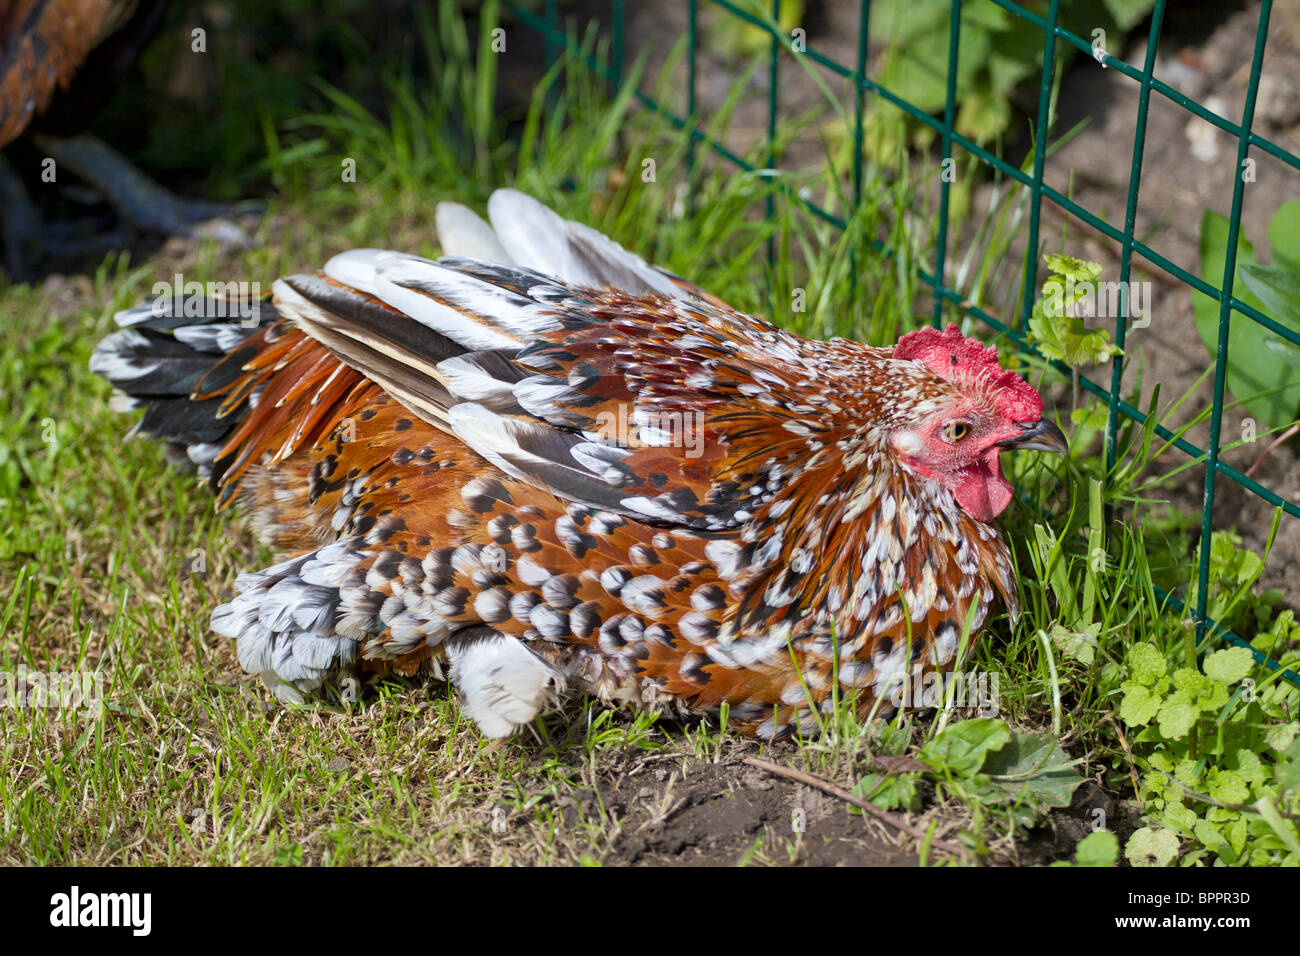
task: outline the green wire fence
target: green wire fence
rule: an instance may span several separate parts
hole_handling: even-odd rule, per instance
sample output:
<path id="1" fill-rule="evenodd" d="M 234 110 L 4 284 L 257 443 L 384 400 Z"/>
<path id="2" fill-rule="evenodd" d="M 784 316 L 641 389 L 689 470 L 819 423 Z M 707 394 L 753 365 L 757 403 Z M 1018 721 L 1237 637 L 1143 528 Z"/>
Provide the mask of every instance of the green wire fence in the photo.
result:
<path id="1" fill-rule="evenodd" d="M 1135 236 L 1149 101 L 1153 91 L 1236 139 L 1238 171 L 1253 147 L 1300 171 L 1300 157 L 1252 130 L 1273 0 L 1262 0 L 1241 123 L 1234 123 L 1152 75 L 1168 0 L 1157 0 L 1152 8 L 1144 64 L 1139 70 L 1060 25 L 1060 0 L 1048 0 L 1044 15 L 1009 0 L 951 0 L 945 101 L 942 119 L 931 114 L 866 75 L 872 0 L 860 0 L 856 62 L 849 66 L 823 55 L 805 41 L 795 53 L 790 36 L 779 30 L 782 0 L 767 0 L 767 19 L 728 0 L 684 0 L 687 10 L 686 90 L 681 114 L 638 89 L 632 92 L 637 101 L 691 136 L 689 159 L 693 170 L 697 143 L 744 172 L 759 169 L 699 128 L 697 85 L 700 44 L 699 6 L 705 3 L 768 34 L 767 168 L 775 169 L 781 55 L 803 56 L 854 85 L 854 152 L 850 197 L 855 208 L 862 200 L 862 163 L 866 98 L 874 95 L 938 134 L 942 160 L 951 159 L 955 145 L 1030 191 L 1022 300 L 1015 324 L 1001 321 L 944 282 L 949 223 L 950 176 L 942 179 L 933 272 L 918 268 L 918 279 L 934 293 L 933 323 L 938 326 L 945 303 L 1001 332 L 1024 353 L 1035 352 L 1024 334 L 1037 289 L 1040 218 L 1044 199 L 1120 245 L 1119 309 L 1114 332 L 1116 345 L 1123 349 L 1129 321 L 1128 291 L 1134 252 L 1156 269 L 1220 303 L 1208 448 L 1201 448 L 1156 422 L 1154 434 L 1205 465 L 1202 528 L 1194 617 L 1199 640 L 1210 634 L 1246 648 L 1271 671 L 1282 666 L 1207 615 L 1212 525 L 1217 482 L 1221 475 L 1294 518 L 1300 518 L 1300 503 L 1286 499 L 1220 460 L 1229 327 L 1235 313 L 1300 347 L 1300 334 L 1235 297 L 1233 288 L 1245 179 L 1235 175 L 1223 278 L 1219 288 L 1173 263 Z M 1118 228 L 1043 181 L 1058 43 L 1071 45 L 1140 85 L 1123 227 Z M 962 11 L 977 4 L 992 4 L 1043 31 L 1043 54 L 1034 132 L 1032 171 L 1027 173 L 958 132 L 955 125 Z M 607 62 L 584 52 L 562 23 L 557 0 L 545 0 L 540 14 L 508 1 L 516 18 L 543 38 L 549 63 L 564 50 L 616 88 L 623 81 L 626 22 L 625 0 L 610 0 L 610 50 Z M 1105 448 L 1108 473 L 1116 463 L 1118 426 L 1121 416 L 1146 426 L 1147 415 L 1120 397 L 1124 356 L 1113 359 L 1109 386 L 1079 375 L 1079 386 L 1108 403 Z M 792 194 L 810 213 L 844 231 L 848 222 L 806 198 Z M 1178 614 L 1189 612 L 1182 599 L 1157 587 L 1157 596 Z M 1300 675 L 1282 667 L 1284 678 L 1300 686 Z M 1075 371 L 1059 361 L 1052 365 L 1069 377 Z M 765 212 L 773 215 L 773 195 L 768 194 Z"/>

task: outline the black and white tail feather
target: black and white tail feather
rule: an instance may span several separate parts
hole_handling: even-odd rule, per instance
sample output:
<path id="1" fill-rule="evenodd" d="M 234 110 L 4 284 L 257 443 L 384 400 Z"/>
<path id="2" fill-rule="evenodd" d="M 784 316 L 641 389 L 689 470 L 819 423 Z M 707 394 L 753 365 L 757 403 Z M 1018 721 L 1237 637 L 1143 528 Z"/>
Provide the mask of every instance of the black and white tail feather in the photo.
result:
<path id="1" fill-rule="evenodd" d="M 214 460 L 225 438 L 257 399 L 256 393 L 225 414 L 220 413 L 222 399 L 192 400 L 195 387 L 225 355 L 239 349 L 261 322 L 279 318 L 273 306 L 266 301 L 211 299 L 199 301 L 155 298 L 114 315 L 120 329 L 104 338 L 93 351 L 89 368 L 109 381 L 116 388 L 109 406 L 120 413 L 142 408 L 144 413 L 130 434 L 143 433 L 166 441 L 169 461 L 195 466 L 204 478 L 213 478 Z M 209 377 L 205 384 L 212 388 L 222 384 Z M 247 321 L 251 314 L 258 322 Z"/>
<path id="2" fill-rule="evenodd" d="M 291 320 L 422 418 L 451 432 L 509 473 L 563 488 L 571 497 L 628 512 L 598 475 L 609 465 L 604 447 L 551 426 L 522 424 L 508 415 L 533 411 L 546 404 L 546 383 L 522 384 L 516 368 L 503 361 L 498 350 L 517 351 L 562 321 L 582 322 L 581 288 L 616 287 L 635 294 L 655 293 L 676 298 L 708 296 L 688 283 L 643 261 L 592 228 L 562 219 L 546 206 L 515 190 L 498 190 L 488 202 L 489 224 L 463 205 L 440 203 L 435 220 L 445 257 L 438 262 L 394 252 L 363 248 L 335 256 L 323 269 L 328 279 L 380 299 L 402 316 L 314 276 L 291 276 L 274 283 L 271 303 L 261 307 Z M 366 540 L 350 536 L 236 580 L 237 597 L 213 611 L 213 631 L 236 640 L 241 667 L 260 676 L 282 701 L 298 703 L 330 682 L 351 687 L 356 660 L 368 653 L 395 656 L 410 651 L 413 640 L 443 645 L 465 707 L 487 736 L 504 737 L 531 719 L 566 688 L 566 677 L 513 636 L 483 627 L 467 628 L 438 619 L 437 610 L 376 601 Z M 241 347 L 250 330 L 237 324 L 190 320 L 147 303 L 117 316 L 124 328 L 101 342 L 90 363 L 123 393 L 115 407 L 146 410 L 137 429 L 166 440 L 205 474 L 211 474 L 216 454 L 243 410 L 217 417 L 218 401 L 190 401 L 193 387 L 223 355 Z M 368 636 L 401 626 L 402 639 L 368 645 Z"/>

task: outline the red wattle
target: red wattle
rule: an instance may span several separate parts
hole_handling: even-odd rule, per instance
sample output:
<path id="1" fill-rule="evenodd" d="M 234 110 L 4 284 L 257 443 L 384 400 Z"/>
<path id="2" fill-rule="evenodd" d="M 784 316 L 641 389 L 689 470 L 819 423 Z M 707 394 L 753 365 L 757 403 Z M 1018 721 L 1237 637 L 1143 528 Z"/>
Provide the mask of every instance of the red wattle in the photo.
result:
<path id="1" fill-rule="evenodd" d="M 1013 494 L 1013 487 L 1001 474 L 997 450 L 993 450 L 980 462 L 963 471 L 953 490 L 957 501 L 967 513 L 978 520 L 986 523 L 990 522 L 1008 506 Z"/>

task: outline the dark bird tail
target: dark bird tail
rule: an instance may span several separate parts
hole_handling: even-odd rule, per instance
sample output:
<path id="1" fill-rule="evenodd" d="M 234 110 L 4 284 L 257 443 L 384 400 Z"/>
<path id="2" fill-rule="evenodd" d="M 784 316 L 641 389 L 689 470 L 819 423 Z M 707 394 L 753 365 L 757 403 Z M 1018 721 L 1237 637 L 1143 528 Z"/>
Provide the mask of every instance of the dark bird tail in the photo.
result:
<path id="1" fill-rule="evenodd" d="M 89 362 L 91 370 L 107 379 L 117 390 L 111 404 L 116 411 L 145 410 L 135 430 L 168 442 L 168 458 L 178 463 L 191 462 L 204 477 L 215 479 L 214 462 L 227 436 L 247 411 L 247 400 L 231 408 L 224 397 L 195 398 L 195 392 L 211 393 L 221 385 L 214 377 L 235 376 L 243 364 L 237 352 L 253 348 L 247 340 L 261 327 L 280 318 L 269 300 L 256 295 L 223 297 L 196 295 L 159 296 L 114 316 L 121 329 L 106 336 L 96 347 Z"/>

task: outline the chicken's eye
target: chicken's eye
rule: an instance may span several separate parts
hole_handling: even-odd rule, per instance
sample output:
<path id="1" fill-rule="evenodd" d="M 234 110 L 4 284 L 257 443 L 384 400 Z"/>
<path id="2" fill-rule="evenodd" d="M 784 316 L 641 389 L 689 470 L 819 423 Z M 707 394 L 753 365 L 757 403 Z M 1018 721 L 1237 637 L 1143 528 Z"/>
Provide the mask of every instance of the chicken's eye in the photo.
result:
<path id="1" fill-rule="evenodd" d="M 971 427 L 966 421 L 953 421 L 945 424 L 943 431 L 943 435 L 946 441 L 954 443 L 962 440 L 970 433 Z"/>

